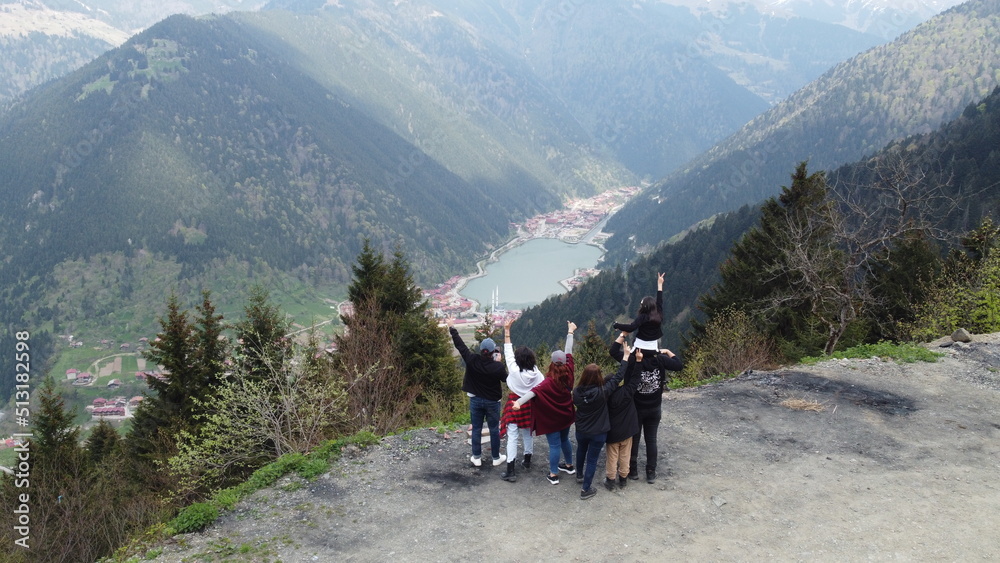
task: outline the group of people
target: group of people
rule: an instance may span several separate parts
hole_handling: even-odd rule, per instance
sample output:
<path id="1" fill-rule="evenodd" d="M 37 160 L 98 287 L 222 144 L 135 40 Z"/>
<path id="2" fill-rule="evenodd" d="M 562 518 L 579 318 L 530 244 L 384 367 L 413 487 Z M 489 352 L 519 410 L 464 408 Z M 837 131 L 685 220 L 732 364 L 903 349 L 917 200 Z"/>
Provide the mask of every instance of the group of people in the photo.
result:
<path id="1" fill-rule="evenodd" d="M 596 493 L 593 483 L 601 450 L 606 449 L 606 477 L 603 485 L 609 490 L 626 487 L 629 479 L 638 479 L 639 439 L 645 439 L 645 470 L 647 482 L 655 483 L 658 452 L 656 443 L 666 371 L 680 371 L 683 367 L 681 360 L 669 350 L 658 348 L 662 332 L 662 308 L 663 274 L 658 274 L 656 297 L 643 297 L 633 323 L 612 325 L 620 333 L 608 352 L 620 365 L 615 373 L 604 375 L 596 363 L 585 366 L 577 382 L 572 352 L 575 324 L 568 320 L 565 349 L 552 352 L 546 374 L 539 371 L 536 354 L 525 346 L 514 348 L 510 336 L 512 320 L 505 323 L 503 353 L 498 352 L 494 341 L 488 337 L 481 342 L 478 353 L 473 353 L 465 344 L 454 327 L 448 326 L 455 346 L 466 365 L 462 389 L 468 394 L 472 429 L 472 465 L 482 466 L 482 429 L 484 421 L 488 428 L 493 466 L 507 464 L 500 478 L 511 483 L 517 480 L 517 452 L 520 441 L 523 452 L 521 468 L 531 469 L 534 435 L 545 435 L 549 452 L 547 479 L 553 485 L 560 483 L 560 473 L 574 475 L 581 486 L 581 499 L 591 499 Z M 577 450 L 575 460 L 568 432 L 575 423 Z M 509 391 L 506 401 L 502 401 L 501 382 L 505 382 Z M 501 453 L 501 439 L 505 434 L 507 438 L 506 454 Z M 626 340 L 631 332 L 637 334 L 631 347 Z"/>

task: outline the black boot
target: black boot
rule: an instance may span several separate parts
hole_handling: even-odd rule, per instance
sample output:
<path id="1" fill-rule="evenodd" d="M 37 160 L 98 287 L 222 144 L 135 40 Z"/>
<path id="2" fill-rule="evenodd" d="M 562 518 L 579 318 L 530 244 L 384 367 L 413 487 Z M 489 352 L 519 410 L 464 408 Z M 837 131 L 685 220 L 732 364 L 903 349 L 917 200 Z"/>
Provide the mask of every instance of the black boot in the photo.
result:
<path id="1" fill-rule="evenodd" d="M 531 460 L 532 454 L 528 453 L 529 454 L 524 454 L 522 463 L 521 464 L 524 469 L 530 469 L 531 464 Z"/>
<path id="2" fill-rule="evenodd" d="M 507 468 L 505 472 L 501 474 L 501 479 L 510 482 L 516 482 L 517 479 L 515 470 L 516 462 L 512 461 L 507 463 Z"/>

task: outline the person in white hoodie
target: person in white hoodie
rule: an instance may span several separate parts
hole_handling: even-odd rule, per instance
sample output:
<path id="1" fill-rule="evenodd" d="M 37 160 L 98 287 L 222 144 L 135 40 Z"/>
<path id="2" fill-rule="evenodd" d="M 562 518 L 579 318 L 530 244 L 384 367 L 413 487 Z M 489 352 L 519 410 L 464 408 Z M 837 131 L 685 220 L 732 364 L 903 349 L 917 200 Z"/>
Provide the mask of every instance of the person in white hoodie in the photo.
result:
<path id="1" fill-rule="evenodd" d="M 501 432 L 507 435 L 507 469 L 501 476 L 504 481 L 516 482 L 516 465 L 518 442 L 522 442 L 524 455 L 522 463 L 523 468 L 530 469 L 533 449 L 531 408 L 513 409 L 513 404 L 544 379 L 544 375 L 538 370 L 536 357 L 533 351 L 526 347 L 520 347 L 515 351 L 511 342 L 510 332 L 513 319 L 508 319 L 504 325 L 505 340 L 504 353 L 508 368 L 508 376 L 506 381 L 509 392 L 501 417 Z"/>

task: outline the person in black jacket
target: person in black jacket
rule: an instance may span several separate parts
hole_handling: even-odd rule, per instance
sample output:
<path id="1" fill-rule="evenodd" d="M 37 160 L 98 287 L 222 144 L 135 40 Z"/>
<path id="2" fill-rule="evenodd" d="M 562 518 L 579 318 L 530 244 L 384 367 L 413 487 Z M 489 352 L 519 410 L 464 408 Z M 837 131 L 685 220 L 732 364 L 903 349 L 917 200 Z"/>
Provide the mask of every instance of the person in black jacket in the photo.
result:
<path id="1" fill-rule="evenodd" d="M 664 273 L 657 273 L 657 291 L 655 299 L 651 296 L 647 296 L 642 299 L 635 318 L 631 324 L 613 323 L 613 329 L 629 333 L 635 332 L 635 340 L 632 347 L 655 351 L 659 346 L 659 340 L 662 336 L 663 300 Z"/>
<path id="2" fill-rule="evenodd" d="M 646 450 L 646 477 L 648 483 L 655 483 L 658 452 L 657 447 L 657 433 L 662 413 L 662 396 L 666 380 L 666 370 L 679 371 L 683 369 L 682 361 L 668 349 L 656 350 L 643 349 L 643 361 L 637 364 L 638 386 L 634 399 L 640 431 L 633 436 L 631 448 L 629 479 L 638 479 L 638 454 L 640 437 L 644 435 Z M 611 357 L 619 361 L 624 357 L 622 338 L 620 335 L 609 351 Z"/>
<path id="3" fill-rule="evenodd" d="M 605 381 L 599 366 L 591 363 L 585 367 L 577 386 L 572 392 L 576 413 L 576 430 L 577 448 L 576 465 L 579 471 L 583 472 L 581 499 L 590 499 L 597 493 L 591 486 L 600 454 L 610 427 L 607 404 L 608 397 L 619 385 L 631 363 L 622 361 L 616 374 Z"/>
<path id="4" fill-rule="evenodd" d="M 478 354 L 471 352 L 449 320 L 449 331 L 455 346 L 465 363 L 465 371 L 462 387 L 469 397 L 471 423 L 472 427 L 471 442 L 472 451 L 471 462 L 476 467 L 481 467 L 482 427 L 485 419 L 489 433 L 493 466 L 502 465 L 506 460 L 506 456 L 500 453 L 501 439 L 499 430 L 501 390 L 501 382 L 507 379 L 506 365 L 494 358 L 495 344 L 489 337 L 480 342 L 480 350 Z"/>
<path id="5" fill-rule="evenodd" d="M 635 363 L 643 361 L 642 349 L 637 349 L 630 355 L 626 344 L 622 344 L 630 365 L 621 386 L 613 390 L 608 400 L 608 412 L 610 424 L 606 442 L 606 474 L 605 487 L 612 492 L 617 481 L 620 488 L 626 488 L 628 481 L 627 476 L 630 471 L 630 455 L 633 435 L 639 432 L 640 428 L 633 397 L 638 387 L 640 379 L 636 376 Z M 624 341 L 625 333 L 620 338 Z"/>

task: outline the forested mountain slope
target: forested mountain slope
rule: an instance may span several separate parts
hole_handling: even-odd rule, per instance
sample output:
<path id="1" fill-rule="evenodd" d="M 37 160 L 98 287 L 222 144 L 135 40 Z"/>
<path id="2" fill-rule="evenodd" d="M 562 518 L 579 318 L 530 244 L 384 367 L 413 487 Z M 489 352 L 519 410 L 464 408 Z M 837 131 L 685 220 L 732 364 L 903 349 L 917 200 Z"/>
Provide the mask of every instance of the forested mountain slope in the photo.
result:
<path id="1" fill-rule="evenodd" d="M 905 200 L 885 201 L 887 193 L 905 198 L 917 194 L 930 194 L 906 202 L 911 205 L 931 206 L 922 214 L 934 217 L 934 233 L 951 233 L 952 240 L 976 228 L 984 217 L 992 217 L 995 223 L 1000 204 L 1000 98 L 999 86 L 986 98 L 968 105 L 959 117 L 930 133 L 912 136 L 889 144 L 869 157 L 840 167 L 826 173 L 830 188 L 860 208 L 877 210 L 889 203 L 895 205 Z M 720 214 L 710 223 L 666 244 L 622 267 L 608 270 L 569 293 L 551 298 L 525 312 L 518 324 L 518 332 L 526 345 L 555 344 L 561 336 L 561 321 L 572 318 L 583 327 L 591 319 L 596 320 L 599 333 L 605 337 L 611 336 L 610 324 L 616 319 L 623 320 L 634 315 L 639 298 L 655 291 L 655 273 L 664 271 L 667 275 L 664 294 L 664 337 L 669 345 L 679 347 L 696 311 L 697 301 L 718 279 L 718 266 L 729 257 L 730 246 L 758 221 L 759 206 L 745 206 L 737 212 Z M 777 189 L 790 184 L 787 176 Z M 894 180 L 898 185 L 886 185 L 886 180 Z"/>
<path id="2" fill-rule="evenodd" d="M 67 78 L 49 84 L 11 110 L 0 123 L 0 198 L 6 203 L 0 210 L 0 277 L 3 281 L 5 322 L 17 321 L 30 303 L 53 290 L 55 267 L 67 261 L 118 252 L 130 260 L 176 260 L 189 276 L 210 267 L 214 260 L 236 260 L 290 272 L 315 285 L 343 284 L 349 277 L 349 267 L 366 237 L 389 248 L 399 242 L 426 278 L 465 269 L 491 244 L 505 238 L 511 217 L 538 210 L 529 194 L 545 190 L 527 177 L 503 187 L 511 200 L 502 205 L 496 200 L 496 184 L 466 182 L 340 98 L 293 68 L 288 62 L 253 40 L 243 25 L 225 17 L 196 20 L 180 15 L 162 22 Z M 401 162 L 413 163 L 406 173 L 390 177 Z"/>
<path id="3" fill-rule="evenodd" d="M 1000 0 L 974 0 L 951 9 L 887 44 L 870 50 L 839 65 L 780 104 L 747 124 L 737 133 L 637 197 L 609 222 L 608 229 L 617 233 L 608 243 L 610 261 L 626 260 L 636 247 L 654 244 L 715 213 L 760 200 L 776 192 L 795 163 L 809 159 L 811 169 L 831 168 L 862 158 L 895 139 L 922 132 L 928 132 L 957 116 L 966 105 L 985 96 L 1000 79 Z"/>

